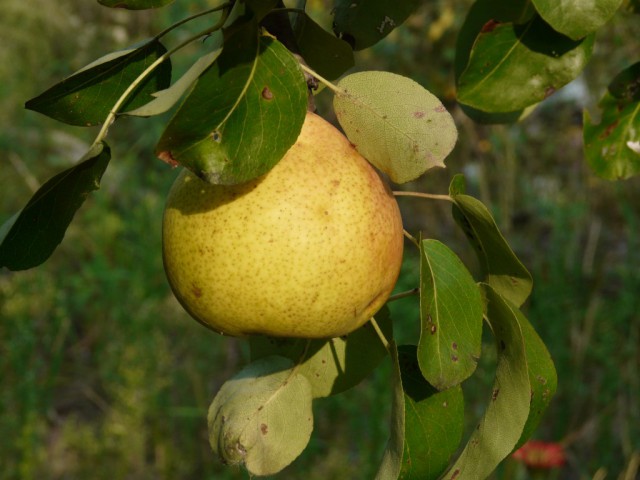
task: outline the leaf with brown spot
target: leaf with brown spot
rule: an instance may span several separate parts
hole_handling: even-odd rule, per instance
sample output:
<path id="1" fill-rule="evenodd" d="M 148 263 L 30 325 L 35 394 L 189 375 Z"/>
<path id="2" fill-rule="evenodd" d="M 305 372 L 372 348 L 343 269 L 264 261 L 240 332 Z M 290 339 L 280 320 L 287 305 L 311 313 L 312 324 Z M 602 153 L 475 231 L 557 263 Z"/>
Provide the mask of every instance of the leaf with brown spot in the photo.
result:
<path id="1" fill-rule="evenodd" d="M 452 150 L 457 140 L 457 131 L 452 117 L 446 110 L 439 99 L 413 80 L 390 72 L 371 71 L 355 73 L 344 77 L 337 83 L 340 90 L 335 96 L 333 103 L 337 118 L 349 139 L 366 159 L 386 174 L 396 183 L 404 183 L 417 178 L 433 167 L 444 167 L 444 160 Z"/>
<path id="2" fill-rule="evenodd" d="M 268 356 L 249 364 L 223 385 L 212 402 L 208 414 L 209 440 L 213 450 L 226 464 L 243 464 L 252 475 L 273 475 L 289 465 L 306 447 L 313 429 L 313 421 L 311 387 L 306 377 L 297 373 L 292 362 L 284 357 Z"/>

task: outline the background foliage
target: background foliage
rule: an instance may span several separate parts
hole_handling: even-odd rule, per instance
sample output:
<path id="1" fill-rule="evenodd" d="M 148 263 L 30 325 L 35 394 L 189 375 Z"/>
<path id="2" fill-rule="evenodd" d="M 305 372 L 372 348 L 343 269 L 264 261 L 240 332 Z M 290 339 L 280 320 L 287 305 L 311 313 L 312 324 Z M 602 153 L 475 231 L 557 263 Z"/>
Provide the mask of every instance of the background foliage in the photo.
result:
<path id="1" fill-rule="evenodd" d="M 247 344 L 212 335 L 186 316 L 170 294 L 160 262 L 160 225 L 164 196 L 176 173 L 151 155 L 166 118 L 150 121 L 128 118 L 111 135 L 116 159 L 103 178 L 101 191 L 90 197 L 72 224 L 63 243 L 47 263 L 37 269 L 17 274 L 0 271 L 0 478 L 217 478 L 246 478 L 246 473 L 221 466 L 208 449 L 205 418 L 208 405 L 218 387 L 248 360 Z M 358 54 L 357 66 L 389 70 L 413 78 L 443 99 L 454 114 L 461 136 L 445 170 L 432 173 L 405 188 L 445 193 L 452 172 L 464 171 L 472 193 L 490 207 L 515 250 L 534 276 L 534 291 L 524 310 L 553 355 L 559 375 L 559 390 L 535 436 L 565 443 L 570 460 L 559 478 L 588 478 L 606 470 L 612 479 L 624 470 L 640 449 L 640 300 L 639 179 L 610 183 L 592 176 L 582 156 L 581 107 L 593 110 L 611 77 L 634 58 L 633 18 L 621 11 L 599 34 L 594 57 L 582 77 L 544 102 L 522 123 L 512 126 L 477 126 L 455 108 L 450 85 L 455 41 L 470 0 L 429 2 L 384 42 Z M 81 132 L 22 109 L 24 101 L 99 56 L 148 36 L 207 2 L 177 2 L 167 9 L 133 14 L 104 8 L 87 1 L 5 0 L 0 25 L 0 148 L 3 165 L 0 171 L 0 224 L 19 208 L 41 183 L 84 153 L 95 131 Z M 316 413 L 316 426 L 309 449 L 278 478 L 372 478 L 387 436 L 389 365 L 341 397 L 320 400 Z M 450 216 L 448 205 L 400 198 L 407 229 L 420 229 L 454 247 L 469 266 L 476 263 Z M 492 383 L 491 345 L 487 341 L 479 375 L 464 384 L 466 402 L 472 406 L 468 429 L 478 420 Z M 391 304 L 399 340 L 415 338 L 418 314 L 416 302 L 408 298 Z M 398 290 L 413 288 L 419 278 L 411 263 L 404 269 Z M 494 476 L 506 479 L 515 467 L 507 462 Z M 320 112 L 331 115 L 319 96 Z"/>

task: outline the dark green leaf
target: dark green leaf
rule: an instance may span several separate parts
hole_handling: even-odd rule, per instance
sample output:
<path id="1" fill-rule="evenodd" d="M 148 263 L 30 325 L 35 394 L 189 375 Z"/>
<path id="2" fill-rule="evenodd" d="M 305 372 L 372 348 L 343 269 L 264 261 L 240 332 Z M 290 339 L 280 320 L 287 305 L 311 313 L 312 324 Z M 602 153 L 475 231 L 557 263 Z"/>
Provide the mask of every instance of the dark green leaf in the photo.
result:
<path id="1" fill-rule="evenodd" d="M 278 0 L 244 0 L 244 2 L 257 20 L 263 19 L 265 15 L 278 5 Z"/>
<path id="2" fill-rule="evenodd" d="M 464 422 L 464 403 L 461 386 L 457 386 L 440 392 L 426 382 L 421 373 L 417 362 L 415 346 L 399 346 L 399 360 L 404 391 L 405 415 L 405 436 L 402 468 L 399 479 L 404 480 L 432 480 L 438 479 L 448 465 L 462 438 Z"/>
<path id="3" fill-rule="evenodd" d="M 203 73 L 163 133 L 156 150 L 159 157 L 167 161 L 181 164 L 206 181 L 216 184 L 234 184 L 243 183 L 268 172 L 282 157 L 298 137 L 305 117 L 307 104 L 307 89 L 304 77 L 297 61 L 285 47 L 272 37 L 260 36 L 255 22 L 251 21 L 237 28 L 226 38 L 222 54 L 212 66 Z"/>
<path id="4" fill-rule="evenodd" d="M 453 195 L 454 204 L 452 210 L 454 219 L 462 229 L 476 252 L 485 281 L 503 296 L 519 306 L 527 299 L 531 291 L 533 282 L 530 274 L 511 249 L 499 230 L 492 216 L 488 210 L 478 199 L 465 195 Z"/>
<path id="5" fill-rule="evenodd" d="M 610 20 L 624 0 L 591 0 L 587 3 L 583 0 L 533 0 L 536 9 L 544 20 L 557 31 L 575 40 L 583 38 L 597 30 Z"/>
<path id="6" fill-rule="evenodd" d="M 51 117 L 59 121 L 78 126 L 90 126 L 102 123 L 111 111 L 118 100 L 143 71 L 167 51 L 158 40 L 151 40 L 140 47 L 110 54 L 85 67 L 38 96 L 26 102 L 25 107 Z M 120 111 L 132 110 L 152 100 L 151 94 L 170 86 L 171 66 L 168 60 L 161 64 L 138 85 L 121 107 Z"/>
<path id="7" fill-rule="evenodd" d="M 536 13 L 529 0 L 478 0 L 471 7 L 468 12 L 457 38 L 454 68 L 456 80 L 461 76 L 468 64 L 470 55 L 477 38 L 483 31 L 489 30 L 500 23 L 524 24 L 531 20 Z"/>
<path id="8" fill-rule="evenodd" d="M 472 49 L 479 34 L 484 30 L 489 29 L 497 23 L 509 23 L 520 24 L 525 23 L 533 17 L 535 10 L 529 1 L 525 0 L 478 0 L 470 8 L 457 38 L 455 59 L 454 66 L 456 82 L 467 66 Z M 489 113 L 461 104 L 464 113 L 476 122 L 483 124 L 490 124 L 513 123 L 518 121 L 525 115 L 521 109 L 513 112 Z"/>
<path id="9" fill-rule="evenodd" d="M 458 99 L 461 103 L 482 111 L 492 113 L 512 112 L 523 109 L 546 98 L 578 76 L 591 56 L 594 37 L 590 36 L 580 41 L 574 41 L 556 32 L 539 17 L 537 16 L 523 26 L 510 23 L 487 26 L 478 37 L 472 49 L 467 67 L 458 78 Z"/>
<path id="10" fill-rule="evenodd" d="M 78 164 L 56 175 L 41 186 L 17 216 L 12 217 L 1 230 L 5 236 L 0 235 L 0 268 L 5 267 L 11 270 L 25 270 L 36 266 L 47 260 L 61 241 L 75 213 L 80 207 L 90 192 L 98 189 L 101 178 L 110 160 L 110 149 L 106 144 L 102 143 L 93 147 L 81 160 Z"/>
<path id="11" fill-rule="evenodd" d="M 102 5 L 113 8 L 122 8 L 134 10 L 148 9 L 161 7 L 170 4 L 175 0 L 97 0 Z"/>
<path id="12" fill-rule="evenodd" d="M 325 30 L 306 14 L 298 14 L 294 24 L 294 34 L 302 57 L 311 68 L 323 77 L 330 80 L 335 79 L 354 66 L 354 58 L 353 51 L 349 44 Z"/>
<path id="13" fill-rule="evenodd" d="M 467 479 L 485 479 L 505 457 L 512 452 L 520 438 L 529 415 L 531 394 L 524 340 L 521 327 L 513 313 L 499 295 L 495 294 L 489 287 L 485 287 L 487 306 L 487 314 L 495 339 L 498 356 L 498 361 L 492 394 L 484 414 L 477 427 L 471 435 L 465 448 L 445 478 Z"/>
<path id="14" fill-rule="evenodd" d="M 403 23 L 422 3 L 418 0 L 405 0 L 392 2 L 385 0 L 335 0 L 334 16 L 334 30 L 337 36 L 347 42 L 356 50 L 360 50 L 370 47 L 385 37 L 395 28 Z"/>
<path id="15" fill-rule="evenodd" d="M 637 62 L 616 75 L 609 85 L 608 88 L 609 93 L 616 99 L 631 103 L 640 101 L 640 62 Z"/>
<path id="16" fill-rule="evenodd" d="M 199 58 L 187 71 L 183 76 L 167 89 L 156 92 L 151 95 L 155 98 L 148 103 L 136 109 L 126 112 L 127 115 L 144 116 L 142 117 L 157 115 L 164 113 L 174 106 L 180 99 L 192 86 L 198 78 L 217 58 L 223 49 L 219 48 Z"/>
<path id="17" fill-rule="evenodd" d="M 585 156 L 592 170 L 601 177 L 610 180 L 625 179 L 640 173 L 640 61 L 617 75 L 609 86 L 609 90 L 600 101 L 599 105 L 602 112 L 599 124 L 593 123 L 588 112 L 584 111 L 584 127 L 583 132 L 584 138 Z"/>
<path id="18" fill-rule="evenodd" d="M 422 327 L 418 349 L 418 361 L 424 378 L 440 391 L 459 384 L 474 372 L 481 350 L 483 307 L 479 289 L 471 275 L 455 253 L 443 244 L 435 240 L 423 240 L 420 245 L 421 254 L 420 311 Z"/>
<path id="19" fill-rule="evenodd" d="M 223 385 L 211 404 L 208 414 L 209 441 L 214 452 L 227 464 L 243 464 L 252 475 L 271 475 L 277 473 L 297 458 L 307 445 L 313 429 L 313 420 L 311 388 L 305 376 L 297 374 L 291 361 L 282 357 L 270 356 L 251 363 Z"/>
<path id="20" fill-rule="evenodd" d="M 270 355 L 277 355 L 288 358 L 298 365 L 298 372 L 306 376 L 311 385 L 313 398 L 330 396 L 340 393 L 358 384 L 372 372 L 388 353 L 369 322 L 347 336 L 324 340 L 314 340 L 279 338 L 273 338 L 254 336 L 250 338 L 251 355 L 252 361 Z M 378 324 L 387 338 L 392 338 L 392 325 L 388 309 L 384 307 L 375 317 Z"/>
<path id="21" fill-rule="evenodd" d="M 389 351 L 392 362 L 392 395 L 390 429 L 390 436 L 383 455 L 382 461 L 376 475 L 375 480 L 384 480 L 397 479 L 400 473 L 402 466 L 405 432 L 405 397 L 403 389 L 397 346 L 392 340 L 389 345 Z"/>

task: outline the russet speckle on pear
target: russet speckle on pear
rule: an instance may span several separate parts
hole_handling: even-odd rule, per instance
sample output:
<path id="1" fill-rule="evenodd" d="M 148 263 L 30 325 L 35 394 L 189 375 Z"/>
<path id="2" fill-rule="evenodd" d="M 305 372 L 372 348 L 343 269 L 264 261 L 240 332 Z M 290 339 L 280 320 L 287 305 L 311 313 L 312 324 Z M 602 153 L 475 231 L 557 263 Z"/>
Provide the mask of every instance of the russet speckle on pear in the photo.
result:
<path id="1" fill-rule="evenodd" d="M 236 336 L 259 334 L 281 337 L 323 338 L 345 335 L 362 325 L 385 303 L 397 280 L 402 259 L 403 236 L 400 212 L 392 193 L 382 178 L 337 129 L 316 114 L 308 113 L 298 139 L 278 164 L 266 175 L 242 185 L 220 186 L 204 182 L 185 169 L 178 176 L 168 196 L 163 221 L 163 256 L 166 274 L 174 294 L 186 310 L 199 322 L 220 333 Z"/>

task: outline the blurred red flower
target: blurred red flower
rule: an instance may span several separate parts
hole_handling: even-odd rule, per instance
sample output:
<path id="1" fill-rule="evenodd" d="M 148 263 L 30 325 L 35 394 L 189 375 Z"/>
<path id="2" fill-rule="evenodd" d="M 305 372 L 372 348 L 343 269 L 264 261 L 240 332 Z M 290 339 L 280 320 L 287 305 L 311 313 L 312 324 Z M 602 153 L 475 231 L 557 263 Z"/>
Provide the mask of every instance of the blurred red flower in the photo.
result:
<path id="1" fill-rule="evenodd" d="M 558 443 L 530 440 L 512 454 L 513 458 L 523 463 L 530 468 L 543 469 L 549 469 L 563 466 L 566 462 L 566 458 L 564 449 L 562 445 Z"/>

